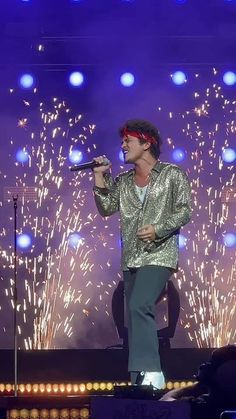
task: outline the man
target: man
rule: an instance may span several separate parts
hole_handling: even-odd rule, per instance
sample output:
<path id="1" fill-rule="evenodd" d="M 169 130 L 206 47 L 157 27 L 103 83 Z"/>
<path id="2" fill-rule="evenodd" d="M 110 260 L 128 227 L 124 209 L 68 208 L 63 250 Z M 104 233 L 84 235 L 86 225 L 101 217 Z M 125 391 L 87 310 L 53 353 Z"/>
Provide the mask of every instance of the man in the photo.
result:
<path id="1" fill-rule="evenodd" d="M 112 165 L 104 165 L 104 156 L 93 159 L 102 165 L 94 168 L 94 174 L 95 184 L 94 188 L 95 200 L 99 213 L 103 216 L 108 216 L 120 210 L 122 247 L 122 263 L 127 311 L 129 352 L 129 368 L 132 383 L 151 385 L 157 388 L 162 388 L 164 384 L 164 377 L 161 370 L 156 325 L 154 311 L 156 302 L 172 273 L 176 270 L 178 262 L 178 236 L 180 227 L 186 224 L 190 219 L 190 186 L 185 174 L 178 166 L 168 163 L 163 163 L 159 161 L 161 139 L 158 130 L 149 122 L 142 120 L 129 120 L 120 130 L 125 163 L 132 163 L 134 168 L 124 173 L 119 174 L 113 182 L 110 174 L 105 173 Z"/>

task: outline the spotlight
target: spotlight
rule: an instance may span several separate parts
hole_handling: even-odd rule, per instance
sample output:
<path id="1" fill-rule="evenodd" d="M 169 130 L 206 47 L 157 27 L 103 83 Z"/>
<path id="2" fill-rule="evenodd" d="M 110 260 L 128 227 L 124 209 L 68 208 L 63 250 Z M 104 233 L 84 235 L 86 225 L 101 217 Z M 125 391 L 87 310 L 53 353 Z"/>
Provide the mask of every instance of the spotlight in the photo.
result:
<path id="1" fill-rule="evenodd" d="M 125 87 L 130 87 L 134 84 L 135 80 L 134 75 L 132 73 L 126 72 L 121 75 L 120 80 L 121 84 Z"/>
<path id="2" fill-rule="evenodd" d="M 99 383 L 98 382 L 94 382 L 93 384 L 93 388 L 95 391 L 99 390 Z"/>
<path id="3" fill-rule="evenodd" d="M 82 85 L 84 81 L 84 77 L 82 73 L 80 72 L 74 72 L 70 74 L 69 79 L 70 84 L 74 87 L 77 87 Z"/>
<path id="4" fill-rule="evenodd" d="M 80 418 L 89 419 L 89 414 L 90 416 L 89 410 L 86 408 L 82 408 L 80 411 Z"/>
<path id="5" fill-rule="evenodd" d="M 222 157 L 223 161 L 227 162 L 228 163 L 233 163 L 236 158 L 236 151 L 234 149 L 230 148 L 225 148 L 222 152 Z"/>
<path id="6" fill-rule="evenodd" d="M 73 249 L 77 249 L 79 246 L 83 244 L 83 240 L 81 236 L 77 233 L 73 233 L 69 235 L 68 242 L 69 247 Z"/>
<path id="7" fill-rule="evenodd" d="M 34 77 L 30 74 L 23 74 L 20 78 L 19 82 L 21 87 L 27 89 L 28 89 L 34 86 L 35 82 Z"/>
<path id="8" fill-rule="evenodd" d="M 228 233 L 224 235 L 223 236 L 223 241 L 225 246 L 228 247 L 232 247 L 236 246 L 236 234 L 232 233 Z"/>
<path id="9" fill-rule="evenodd" d="M 19 149 L 16 154 L 16 160 L 21 163 L 25 163 L 29 160 L 29 156 L 28 152 L 24 149 Z"/>
<path id="10" fill-rule="evenodd" d="M 17 246 L 22 249 L 26 249 L 30 247 L 32 242 L 31 239 L 31 237 L 27 234 L 21 234 L 17 236 Z"/>
<path id="11" fill-rule="evenodd" d="M 172 157 L 175 162 L 180 162 L 184 160 L 185 160 L 186 156 L 186 154 L 185 150 L 184 150 L 180 148 L 176 148 L 172 153 Z"/>
<path id="12" fill-rule="evenodd" d="M 187 239 L 184 235 L 180 234 L 179 237 L 179 248 L 181 249 L 185 248 L 187 243 Z"/>
<path id="13" fill-rule="evenodd" d="M 44 52 L 45 48 L 46 47 L 42 44 L 40 44 L 36 46 L 36 50 L 39 52 Z"/>
<path id="14" fill-rule="evenodd" d="M 182 4 L 187 2 L 187 0 L 175 0 L 177 4 Z"/>
<path id="15" fill-rule="evenodd" d="M 81 393 L 82 391 L 82 393 L 86 391 L 86 388 L 85 383 L 84 385 L 83 383 L 79 385 L 79 389 Z"/>
<path id="16" fill-rule="evenodd" d="M 77 149 L 76 149 L 69 151 L 69 159 L 71 163 L 75 164 L 79 164 L 83 159 L 83 155 L 81 151 Z"/>
<path id="17" fill-rule="evenodd" d="M 179 71 L 175 72 L 172 76 L 171 75 L 173 83 L 177 85 L 181 85 L 187 82 L 187 79 L 185 73 L 181 71 Z"/>
<path id="18" fill-rule="evenodd" d="M 229 72 L 224 73 L 223 78 L 224 83 L 227 85 L 231 86 L 235 84 L 236 82 L 236 73 L 231 71 L 227 71 Z"/>

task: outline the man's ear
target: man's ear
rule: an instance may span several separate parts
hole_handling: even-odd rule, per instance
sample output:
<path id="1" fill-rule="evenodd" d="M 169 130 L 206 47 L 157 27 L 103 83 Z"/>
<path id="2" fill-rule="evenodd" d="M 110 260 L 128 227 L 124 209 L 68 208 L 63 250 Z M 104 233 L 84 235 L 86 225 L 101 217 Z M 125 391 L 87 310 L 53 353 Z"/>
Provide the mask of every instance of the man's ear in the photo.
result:
<path id="1" fill-rule="evenodd" d="M 150 148 L 151 144 L 152 143 L 147 142 L 145 143 L 144 144 L 144 150 L 148 150 Z"/>

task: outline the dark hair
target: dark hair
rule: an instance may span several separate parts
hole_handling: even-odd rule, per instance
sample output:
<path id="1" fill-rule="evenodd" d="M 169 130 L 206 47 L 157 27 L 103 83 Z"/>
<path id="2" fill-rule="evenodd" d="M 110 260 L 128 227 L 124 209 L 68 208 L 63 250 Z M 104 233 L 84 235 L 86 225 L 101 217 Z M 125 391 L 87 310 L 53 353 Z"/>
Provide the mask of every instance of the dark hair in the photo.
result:
<path id="1" fill-rule="evenodd" d="M 217 371 L 220 368 L 225 364 L 231 361 L 236 361 L 236 345 L 232 344 L 233 345 L 228 345 L 218 348 L 213 351 L 211 356 L 210 361 L 200 365 L 198 373 L 195 377 L 200 383 L 211 386 L 213 385 Z"/>
<path id="2" fill-rule="evenodd" d="M 212 365 L 216 368 L 217 368 L 223 364 L 223 363 L 228 361 L 231 360 L 236 360 L 236 345 L 234 344 L 229 344 L 222 347 L 215 349 L 212 353 L 210 361 Z"/>
<path id="3" fill-rule="evenodd" d="M 145 120 L 139 119 L 134 119 L 132 120 L 128 120 L 119 130 L 119 135 L 122 136 L 125 129 L 129 131 L 136 131 L 143 134 L 147 134 L 152 137 L 156 140 L 156 143 L 151 143 L 151 145 L 149 149 L 152 156 L 157 159 L 160 155 L 160 146 L 162 142 L 159 131 L 158 130 L 154 125 L 149 122 Z M 139 140 L 141 144 L 146 143 L 146 141 L 141 139 Z"/>

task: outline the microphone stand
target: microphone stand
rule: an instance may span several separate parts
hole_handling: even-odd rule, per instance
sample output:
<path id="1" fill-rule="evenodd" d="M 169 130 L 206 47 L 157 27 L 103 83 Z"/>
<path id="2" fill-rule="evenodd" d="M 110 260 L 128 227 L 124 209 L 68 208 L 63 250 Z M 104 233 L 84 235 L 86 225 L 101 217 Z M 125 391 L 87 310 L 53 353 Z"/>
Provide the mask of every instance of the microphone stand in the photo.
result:
<path id="1" fill-rule="evenodd" d="M 13 323 L 14 345 L 14 396 L 17 397 L 18 393 L 18 363 L 17 336 L 17 302 L 18 298 L 17 293 L 17 206 L 18 194 L 12 196 L 14 205 L 14 275 L 13 296 L 13 314 Z"/>
<path id="2" fill-rule="evenodd" d="M 8 203 L 10 197 L 12 198 L 14 207 L 14 216 L 13 220 L 14 224 L 14 248 L 13 257 L 14 263 L 13 286 L 13 325 L 14 347 L 14 396 L 17 397 L 18 395 L 18 344 L 17 321 L 17 305 L 18 301 L 17 282 L 17 264 L 18 260 L 17 253 L 17 204 L 19 200 L 23 201 L 23 199 L 29 202 L 37 201 L 37 189 L 33 186 L 16 186 L 12 187 L 8 187 L 4 188 L 4 198 Z"/>

